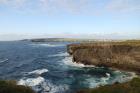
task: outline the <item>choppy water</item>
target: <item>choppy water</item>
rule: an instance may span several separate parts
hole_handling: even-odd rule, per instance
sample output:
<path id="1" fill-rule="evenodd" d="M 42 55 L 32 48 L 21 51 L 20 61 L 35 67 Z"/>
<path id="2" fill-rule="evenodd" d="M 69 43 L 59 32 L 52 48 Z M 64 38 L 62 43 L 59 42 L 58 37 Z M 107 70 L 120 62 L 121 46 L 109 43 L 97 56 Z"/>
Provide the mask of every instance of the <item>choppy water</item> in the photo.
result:
<path id="1" fill-rule="evenodd" d="M 61 42 L 35 43 L 19 41 L 15 41 L 13 42 L 0 42 L 0 79 L 13 79 L 17 80 L 19 85 L 26 85 L 31 87 L 39 93 L 71 93 L 74 91 L 85 88 L 92 88 L 96 87 L 100 85 L 110 84 L 117 81 L 122 82 L 123 82 L 130 79 L 135 75 L 132 73 L 118 71 L 116 71 L 106 68 L 99 68 L 92 66 L 86 66 L 82 64 L 77 64 L 72 62 L 72 58 L 68 55 L 66 49 L 66 45 L 70 43 L 66 42 Z"/>

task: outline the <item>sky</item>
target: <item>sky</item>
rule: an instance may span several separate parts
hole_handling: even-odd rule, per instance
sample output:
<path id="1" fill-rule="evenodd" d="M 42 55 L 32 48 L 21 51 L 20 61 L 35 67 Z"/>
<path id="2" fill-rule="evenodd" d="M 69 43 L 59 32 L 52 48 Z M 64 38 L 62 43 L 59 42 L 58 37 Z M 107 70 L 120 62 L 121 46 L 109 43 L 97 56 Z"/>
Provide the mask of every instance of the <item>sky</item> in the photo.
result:
<path id="1" fill-rule="evenodd" d="M 0 40 L 17 40 L 21 39 L 38 38 L 69 38 L 102 39 L 140 39 L 140 0 L 0 0 Z"/>

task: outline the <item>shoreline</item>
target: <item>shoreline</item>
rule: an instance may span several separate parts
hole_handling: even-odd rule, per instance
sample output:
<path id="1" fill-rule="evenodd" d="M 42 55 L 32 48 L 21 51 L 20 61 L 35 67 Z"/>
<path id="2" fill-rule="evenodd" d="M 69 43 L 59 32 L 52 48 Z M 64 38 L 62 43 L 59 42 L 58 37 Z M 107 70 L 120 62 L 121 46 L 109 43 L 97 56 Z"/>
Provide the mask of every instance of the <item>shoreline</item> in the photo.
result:
<path id="1" fill-rule="evenodd" d="M 80 63 L 85 64 L 83 65 L 88 65 L 100 67 L 107 67 L 113 70 L 125 71 L 127 72 L 129 71 L 134 74 L 134 77 L 131 79 L 125 82 L 119 83 L 118 82 L 110 85 L 100 86 L 96 88 L 90 89 L 82 89 L 76 92 L 77 93 L 115 93 L 131 93 L 135 91 L 135 93 L 139 93 L 140 89 L 136 87 L 138 82 L 139 85 L 140 83 L 140 40 L 136 41 L 131 41 L 113 42 L 101 42 L 89 43 L 71 44 L 67 46 L 67 52 L 72 56 L 73 60 L 73 62 Z M 130 83 L 134 83 L 134 84 L 133 85 Z M 137 82 L 136 85 L 135 82 L 136 82 Z M 127 88 L 128 86 L 128 90 Z M 116 92 L 117 91 L 119 92 Z"/>
<path id="2" fill-rule="evenodd" d="M 100 86 L 96 88 L 84 89 L 79 90 L 76 92 L 74 93 L 139 93 L 140 89 L 139 86 L 140 88 L 140 79 L 138 76 L 137 78 L 133 78 L 132 80 L 127 82 L 121 83 L 116 82 L 116 83 L 110 85 Z"/>

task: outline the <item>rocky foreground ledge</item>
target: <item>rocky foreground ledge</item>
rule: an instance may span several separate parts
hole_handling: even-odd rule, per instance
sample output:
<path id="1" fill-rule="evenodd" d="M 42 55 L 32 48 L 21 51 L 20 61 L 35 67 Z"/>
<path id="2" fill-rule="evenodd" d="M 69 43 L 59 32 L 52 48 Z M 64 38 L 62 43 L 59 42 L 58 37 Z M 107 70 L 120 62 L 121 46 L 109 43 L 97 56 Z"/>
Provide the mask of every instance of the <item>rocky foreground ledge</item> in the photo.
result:
<path id="1" fill-rule="evenodd" d="M 30 88 L 30 87 L 19 85 L 17 85 L 17 82 L 12 80 L 0 80 L 0 93 L 37 93 Z"/>
<path id="2" fill-rule="evenodd" d="M 68 45 L 67 48 L 68 53 L 73 56 L 73 61 L 78 63 L 82 63 L 86 65 L 91 65 L 100 66 L 111 67 L 117 69 L 125 70 L 130 71 L 134 71 L 140 73 L 140 40 L 129 40 L 129 41 L 111 42 L 98 42 L 88 43 L 72 44 Z"/>

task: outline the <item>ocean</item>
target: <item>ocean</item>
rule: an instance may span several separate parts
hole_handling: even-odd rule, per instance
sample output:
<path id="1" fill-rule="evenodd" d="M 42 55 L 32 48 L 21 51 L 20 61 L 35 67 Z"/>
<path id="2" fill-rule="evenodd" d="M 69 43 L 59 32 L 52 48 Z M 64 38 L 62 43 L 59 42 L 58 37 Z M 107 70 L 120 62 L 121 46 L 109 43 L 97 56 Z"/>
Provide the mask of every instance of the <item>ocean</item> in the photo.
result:
<path id="1" fill-rule="evenodd" d="M 51 42 L 35 43 L 27 41 L 8 41 L 2 42 L 1 40 L 0 45 L 0 79 L 3 80 L 17 80 L 17 84 L 20 85 L 30 86 L 33 89 L 38 93 L 72 93 L 80 89 L 89 88 L 93 88 L 97 87 L 101 85 L 111 84 L 115 82 L 124 82 L 133 78 L 135 75 L 134 73 L 116 70 L 111 69 L 103 67 L 88 66 L 88 65 L 79 64 L 72 62 L 72 58 L 67 52 L 67 44 L 72 44 L 69 42 Z"/>

